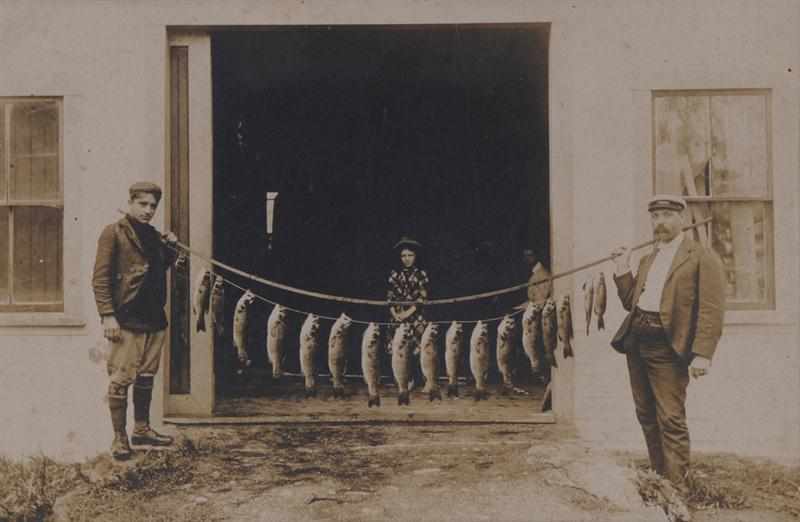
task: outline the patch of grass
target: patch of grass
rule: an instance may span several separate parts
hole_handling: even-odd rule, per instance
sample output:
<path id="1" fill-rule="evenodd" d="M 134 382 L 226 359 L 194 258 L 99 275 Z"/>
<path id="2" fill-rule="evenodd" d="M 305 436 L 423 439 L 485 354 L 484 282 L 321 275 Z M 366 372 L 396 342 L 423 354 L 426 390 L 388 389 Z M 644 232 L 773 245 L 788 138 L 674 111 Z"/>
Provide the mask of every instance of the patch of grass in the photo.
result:
<path id="1" fill-rule="evenodd" d="M 57 498 L 81 482 L 78 466 L 61 464 L 45 456 L 39 456 L 24 460 L 13 460 L 0 457 L 0 520 L 16 522 L 41 521 L 49 515 Z"/>
<path id="2" fill-rule="evenodd" d="M 746 509 L 783 512 L 800 518 L 800 466 L 787 466 L 765 459 L 743 457 L 731 454 L 693 454 L 693 464 L 687 479 L 688 493 L 685 499 L 689 507 L 694 510 L 721 509 L 739 510 Z M 624 453 L 626 460 L 641 472 L 649 468 L 648 459 Z M 644 500 L 648 494 L 645 489 L 642 493 Z"/>

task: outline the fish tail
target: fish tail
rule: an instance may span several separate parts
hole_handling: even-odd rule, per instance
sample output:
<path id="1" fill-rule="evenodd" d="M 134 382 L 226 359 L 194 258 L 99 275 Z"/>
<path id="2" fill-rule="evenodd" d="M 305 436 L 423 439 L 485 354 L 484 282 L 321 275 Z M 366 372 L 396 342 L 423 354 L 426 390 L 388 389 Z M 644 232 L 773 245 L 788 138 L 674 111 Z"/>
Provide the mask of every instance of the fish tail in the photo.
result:
<path id="1" fill-rule="evenodd" d="M 196 329 L 198 332 L 202 331 L 206 331 L 205 319 L 205 315 L 202 313 L 200 313 L 197 320 Z"/>
<path id="2" fill-rule="evenodd" d="M 433 386 L 429 393 L 429 401 L 432 402 L 437 399 L 441 402 L 442 398 L 441 392 L 438 386 Z"/>
<path id="3" fill-rule="evenodd" d="M 401 392 L 398 396 L 398 405 L 410 405 L 410 403 L 409 392 Z"/>
<path id="4" fill-rule="evenodd" d="M 571 345 L 568 344 L 564 346 L 564 357 L 566 358 L 570 357 L 574 357 L 574 354 L 573 349 Z"/>
<path id="5" fill-rule="evenodd" d="M 369 396 L 368 401 L 368 407 L 377 406 L 375 407 L 380 407 L 380 396 L 376 394 L 376 395 L 372 396 Z"/>
<path id="6" fill-rule="evenodd" d="M 605 328 L 605 324 L 604 319 L 602 315 L 601 314 L 598 318 L 597 322 L 598 330 L 604 330 Z"/>
<path id="7" fill-rule="evenodd" d="M 456 384 L 448 384 L 447 391 L 447 396 L 450 397 L 457 397 L 459 396 L 458 385 Z"/>

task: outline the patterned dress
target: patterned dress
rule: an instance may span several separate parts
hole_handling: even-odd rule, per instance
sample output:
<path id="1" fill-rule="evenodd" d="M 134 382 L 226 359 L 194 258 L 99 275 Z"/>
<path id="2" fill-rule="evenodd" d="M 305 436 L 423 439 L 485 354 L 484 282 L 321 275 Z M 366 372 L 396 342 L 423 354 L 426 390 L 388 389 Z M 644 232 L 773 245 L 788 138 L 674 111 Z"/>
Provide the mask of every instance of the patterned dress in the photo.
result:
<path id="1" fill-rule="evenodd" d="M 414 301 L 426 295 L 429 284 L 429 279 L 426 272 L 416 267 L 392 270 L 388 279 L 389 289 L 387 293 L 387 300 Z M 416 311 L 401 322 L 410 324 L 414 333 L 416 342 L 414 352 L 418 351 L 421 337 L 427 324 L 424 318 L 422 306 L 416 304 Z M 394 321 L 394 319 L 390 314 L 390 320 L 392 324 L 388 327 L 386 349 L 387 353 L 391 354 L 391 347 L 393 336 L 400 323 Z M 410 306 L 400 306 L 401 311 L 409 310 Z"/>

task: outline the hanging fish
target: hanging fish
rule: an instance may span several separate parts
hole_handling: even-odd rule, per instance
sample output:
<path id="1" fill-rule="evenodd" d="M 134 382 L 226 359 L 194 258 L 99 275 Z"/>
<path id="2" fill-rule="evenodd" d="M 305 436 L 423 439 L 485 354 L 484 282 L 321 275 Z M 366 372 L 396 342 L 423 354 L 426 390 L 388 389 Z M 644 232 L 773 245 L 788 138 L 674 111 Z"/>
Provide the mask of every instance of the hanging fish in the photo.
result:
<path id="1" fill-rule="evenodd" d="M 558 338 L 557 313 L 555 303 L 552 298 L 548 298 L 542 310 L 542 329 L 545 360 L 552 367 L 557 367 L 555 352 L 557 348 Z"/>
<path id="2" fill-rule="evenodd" d="M 374 323 L 370 323 L 367 327 L 363 335 L 361 349 L 361 360 L 363 377 L 368 390 L 368 407 L 376 406 L 380 407 L 380 398 L 378 390 L 380 374 L 380 329 L 378 325 Z"/>
<path id="3" fill-rule="evenodd" d="M 248 290 L 241 296 L 236 305 L 234 313 L 233 332 L 234 344 L 236 349 L 239 362 L 245 366 L 249 366 L 251 362 L 247 353 L 247 345 L 248 309 L 250 305 L 255 299 L 255 295 Z"/>
<path id="4" fill-rule="evenodd" d="M 212 273 L 208 270 L 204 270 L 198 278 L 195 290 L 193 302 L 193 313 L 197 316 L 196 331 L 206 331 L 205 320 L 205 316 L 209 306 L 209 302 L 212 280 Z"/>
<path id="5" fill-rule="evenodd" d="M 409 363 L 411 346 L 413 338 L 413 333 L 408 323 L 402 323 L 396 328 L 392 342 L 392 369 L 398 388 L 398 405 L 410 405 L 409 390 L 409 373 L 410 367 Z"/>
<path id="6" fill-rule="evenodd" d="M 558 339 L 561 341 L 563 349 L 563 355 L 565 358 L 574 356 L 572 344 L 572 339 L 574 339 L 574 334 L 572 320 L 570 296 L 565 294 L 562 298 L 558 308 L 558 318 L 557 322 L 558 330 Z"/>
<path id="7" fill-rule="evenodd" d="M 224 336 L 225 308 L 224 279 L 220 276 L 215 276 L 211 292 L 210 303 L 210 312 L 211 330 L 218 339 Z"/>
<path id="8" fill-rule="evenodd" d="M 510 315 L 506 315 L 503 320 L 499 323 L 497 331 L 497 343 L 496 352 L 497 364 L 502 380 L 503 388 L 501 393 L 505 395 L 513 388 L 512 376 L 514 363 L 514 352 L 513 335 L 515 324 L 515 320 Z"/>
<path id="9" fill-rule="evenodd" d="M 586 335 L 590 335 L 590 327 L 593 309 L 594 295 L 594 287 L 592 278 L 590 275 L 584 282 L 582 286 L 584 301 L 586 328 Z"/>
<path id="10" fill-rule="evenodd" d="M 530 361 L 532 373 L 535 375 L 541 370 L 541 363 L 537 346 L 541 333 L 541 327 L 542 305 L 529 302 L 523 315 L 522 320 L 522 339 L 524 351 Z"/>
<path id="11" fill-rule="evenodd" d="M 464 336 L 463 324 L 453 321 L 447 331 L 445 341 L 446 346 L 445 355 L 445 364 L 448 378 L 447 397 L 458 396 L 458 373 L 459 365 L 461 360 Z"/>
<path id="12" fill-rule="evenodd" d="M 320 324 L 319 317 L 313 314 L 309 314 L 301 327 L 300 338 L 300 364 L 301 372 L 305 378 L 305 393 L 306 397 L 311 397 L 316 395 L 316 357 L 319 347 L 319 334 Z"/>
<path id="13" fill-rule="evenodd" d="M 603 272 L 599 272 L 598 277 L 594 285 L 594 311 L 597 316 L 597 324 L 598 330 L 605 330 L 604 315 L 606 308 L 607 293 L 605 279 Z"/>
<path id="14" fill-rule="evenodd" d="M 433 323 L 428 323 L 422 335 L 420 344 L 421 346 L 420 360 L 422 372 L 425 379 L 425 385 L 423 392 L 428 394 L 430 401 L 442 399 L 437 380 L 437 376 L 439 363 L 439 358 L 436 344 L 439 331 L 439 326 Z"/>
<path id="15" fill-rule="evenodd" d="M 272 371 L 273 379 L 279 379 L 283 374 L 283 364 L 285 360 L 284 346 L 287 335 L 287 322 L 288 310 L 280 304 L 276 304 L 269 316 L 267 326 L 267 357 L 272 367 Z"/>
<path id="16" fill-rule="evenodd" d="M 344 397 L 344 376 L 346 368 L 346 354 L 347 334 L 352 323 L 352 319 L 342 312 L 339 318 L 335 321 L 330 331 L 328 347 L 328 363 L 333 386 L 333 397 Z"/>
<path id="17" fill-rule="evenodd" d="M 488 398 L 488 393 L 486 389 L 486 381 L 488 376 L 489 360 L 489 352 L 488 329 L 486 324 L 479 320 L 472 331 L 470 342 L 470 366 L 475 382 L 475 389 L 474 400 L 477 401 Z"/>

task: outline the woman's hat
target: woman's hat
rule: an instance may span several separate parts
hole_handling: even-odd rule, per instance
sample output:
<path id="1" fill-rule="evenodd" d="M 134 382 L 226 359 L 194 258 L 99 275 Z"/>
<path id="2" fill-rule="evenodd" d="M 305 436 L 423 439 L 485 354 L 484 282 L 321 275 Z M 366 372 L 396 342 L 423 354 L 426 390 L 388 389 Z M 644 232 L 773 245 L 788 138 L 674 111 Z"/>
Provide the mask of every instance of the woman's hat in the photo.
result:
<path id="1" fill-rule="evenodd" d="M 407 236 L 403 236 L 392 248 L 396 250 L 405 247 L 409 247 L 414 250 L 419 249 L 422 247 L 421 243 Z"/>

